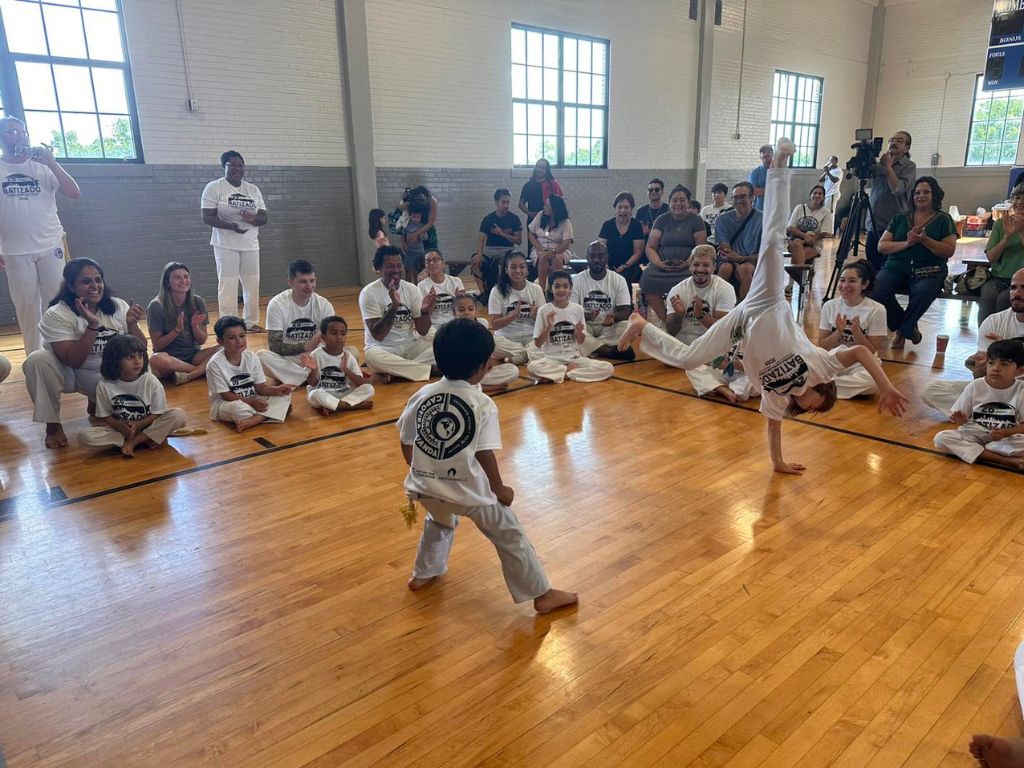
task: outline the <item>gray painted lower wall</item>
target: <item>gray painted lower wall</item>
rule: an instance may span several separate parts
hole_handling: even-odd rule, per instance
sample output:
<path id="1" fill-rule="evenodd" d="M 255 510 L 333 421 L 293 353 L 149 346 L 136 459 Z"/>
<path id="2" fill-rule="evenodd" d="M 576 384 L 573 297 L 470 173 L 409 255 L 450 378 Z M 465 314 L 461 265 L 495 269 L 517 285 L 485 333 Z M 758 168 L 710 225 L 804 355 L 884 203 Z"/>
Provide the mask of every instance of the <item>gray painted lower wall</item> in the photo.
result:
<path id="1" fill-rule="evenodd" d="M 218 176 L 217 169 L 206 166 L 160 165 L 114 167 L 68 165 L 68 170 L 78 181 L 83 193 L 80 201 L 69 201 L 58 195 L 58 206 L 73 257 L 90 257 L 100 263 L 117 294 L 145 305 L 156 294 L 162 266 L 173 259 L 189 265 L 196 292 L 216 304 L 217 280 L 208 227 L 201 224 L 200 197 L 205 184 Z M 348 167 L 248 167 L 246 178 L 261 188 L 271 219 L 261 233 L 261 292 L 265 297 L 284 289 L 288 261 L 302 256 L 316 266 L 319 283 L 327 288 L 359 283 L 355 254 L 355 237 L 365 235 L 354 222 L 351 175 Z M 5 277 L 0 277 L 0 324 L 14 324 L 15 318 Z"/>

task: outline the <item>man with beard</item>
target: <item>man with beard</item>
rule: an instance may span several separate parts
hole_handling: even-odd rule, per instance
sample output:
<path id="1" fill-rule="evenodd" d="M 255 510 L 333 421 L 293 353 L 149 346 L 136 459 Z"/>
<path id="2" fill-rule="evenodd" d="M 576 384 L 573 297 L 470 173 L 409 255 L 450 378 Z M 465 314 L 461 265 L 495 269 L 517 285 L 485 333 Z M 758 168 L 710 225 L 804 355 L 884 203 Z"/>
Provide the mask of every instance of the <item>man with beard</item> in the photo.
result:
<path id="1" fill-rule="evenodd" d="M 608 249 L 601 241 L 592 241 L 586 251 L 589 270 L 572 275 L 571 301 L 582 306 L 584 310 L 586 326 L 586 336 L 581 348 L 582 354 L 590 356 L 632 360 L 636 356 L 632 349 L 622 352 L 617 349 L 618 341 L 624 330 L 632 308 L 628 284 L 623 276 L 607 269 Z"/>

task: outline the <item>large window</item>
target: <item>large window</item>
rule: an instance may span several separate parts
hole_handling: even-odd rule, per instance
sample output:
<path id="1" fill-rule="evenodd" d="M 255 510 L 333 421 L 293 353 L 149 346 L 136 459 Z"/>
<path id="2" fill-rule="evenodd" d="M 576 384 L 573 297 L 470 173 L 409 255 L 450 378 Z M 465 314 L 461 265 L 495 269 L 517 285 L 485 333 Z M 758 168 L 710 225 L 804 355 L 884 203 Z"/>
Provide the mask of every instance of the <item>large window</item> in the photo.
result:
<path id="1" fill-rule="evenodd" d="M 823 78 L 776 70 L 774 77 L 770 131 L 770 143 L 775 144 L 780 137 L 787 136 L 794 141 L 797 148 L 791 165 L 798 167 L 816 167 L 821 114 L 821 103 L 823 88 Z"/>
<path id="2" fill-rule="evenodd" d="M 1011 165 L 1015 163 L 1024 107 L 1024 89 L 1012 89 L 989 91 L 982 91 L 983 76 L 979 75 L 977 79 L 965 164 L 970 166 L 989 165 Z"/>
<path id="3" fill-rule="evenodd" d="M 24 117 L 33 142 L 53 145 L 55 155 L 63 159 L 109 162 L 141 161 L 141 146 L 119 0 L 0 0 L 0 88 L 6 113 Z"/>
<path id="4" fill-rule="evenodd" d="M 513 25 L 511 32 L 511 59 L 513 110 L 513 161 L 515 166 L 532 166 L 538 159 L 545 158 L 555 167 L 603 167 L 607 166 L 608 82 L 608 41 Z"/>

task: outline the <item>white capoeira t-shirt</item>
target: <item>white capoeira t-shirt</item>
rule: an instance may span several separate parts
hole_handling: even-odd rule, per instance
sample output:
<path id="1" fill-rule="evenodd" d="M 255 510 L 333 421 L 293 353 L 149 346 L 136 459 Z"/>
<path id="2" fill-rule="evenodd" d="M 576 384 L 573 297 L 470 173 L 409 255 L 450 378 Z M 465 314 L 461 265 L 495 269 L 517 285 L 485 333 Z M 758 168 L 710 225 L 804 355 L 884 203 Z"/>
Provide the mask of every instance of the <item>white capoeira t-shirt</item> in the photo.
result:
<path id="1" fill-rule="evenodd" d="M 54 195 L 61 185 L 52 170 L 42 163 L 30 159 L 19 163 L 0 162 L 0 243 L 0 254 L 7 256 L 20 255 L 43 252 L 61 245 L 64 231 L 58 216 Z M 47 301 L 53 296 L 44 296 Z"/>
<path id="2" fill-rule="evenodd" d="M 976 425 L 986 430 L 1005 429 L 1012 428 L 1020 424 L 1024 418 L 1024 381 L 1017 378 L 1010 387 L 1003 389 L 996 389 L 989 386 L 983 377 L 971 381 L 952 407 L 951 412 L 959 412 L 967 416 L 969 422 L 964 426 Z"/>
<path id="3" fill-rule="evenodd" d="M 783 420 L 791 397 L 805 392 L 817 384 L 833 381 L 845 368 L 837 359 L 835 350 L 826 351 L 813 344 L 802 330 L 794 324 L 791 307 L 783 302 L 778 302 L 751 320 L 745 332 L 746 339 L 744 367 L 748 377 L 758 382 L 762 389 L 760 412 L 770 419 Z"/>
<path id="4" fill-rule="evenodd" d="M 596 318 L 587 320 L 591 323 L 603 323 L 608 314 L 613 313 L 617 306 L 631 306 L 631 299 L 628 283 L 620 274 L 607 270 L 602 280 L 595 280 L 588 270 L 572 275 L 572 286 L 571 301 L 582 306 L 586 315 L 597 310 Z"/>
<path id="5" fill-rule="evenodd" d="M 533 338 L 534 320 L 530 315 L 531 305 L 535 305 L 539 308 L 546 303 L 546 298 L 540 286 L 532 282 L 527 282 L 523 289 L 519 290 L 511 288 L 507 295 L 502 295 L 497 286 L 492 289 L 488 304 L 488 312 L 491 318 L 502 317 L 512 313 L 518 301 L 519 307 L 519 315 L 507 325 L 501 328 L 495 329 L 495 334 L 503 337 L 520 340 Z"/>
<path id="6" fill-rule="evenodd" d="M 254 215 L 260 210 L 266 210 L 266 206 L 261 192 L 257 186 L 243 179 L 237 188 L 222 177 L 207 184 L 201 196 L 201 209 L 216 209 L 218 218 L 230 224 L 236 224 L 247 231 L 241 233 L 231 230 L 213 227 L 211 235 L 211 245 L 228 249 L 243 251 L 259 249 L 258 239 L 259 228 L 242 219 L 241 212 L 246 211 Z"/>
<path id="7" fill-rule="evenodd" d="M 52 343 L 66 341 L 78 341 L 86 331 L 89 322 L 83 317 L 74 313 L 62 300 L 45 311 L 39 324 L 39 329 L 44 340 L 44 347 L 52 352 Z M 87 357 L 79 369 L 99 371 L 101 365 L 103 352 L 108 341 L 114 336 L 128 333 L 127 320 L 128 304 L 119 298 L 113 298 L 115 312 L 112 316 L 99 311 L 95 313 L 99 321 L 99 327 Z"/>
<path id="8" fill-rule="evenodd" d="M 1019 321 L 1011 308 L 990 315 L 984 320 L 979 328 L 978 339 L 978 352 L 986 351 L 991 344 L 996 338 L 1004 340 L 1013 338 L 1024 337 L 1024 322 Z"/>
<path id="9" fill-rule="evenodd" d="M 238 367 L 227 360 L 224 350 L 220 349 L 208 360 L 207 369 L 208 395 L 211 406 L 224 400 L 220 394 L 229 392 L 238 396 L 251 398 L 257 396 L 256 385 L 263 383 L 267 380 L 257 354 L 248 349 L 244 350 Z"/>
<path id="10" fill-rule="evenodd" d="M 803 232 L 812 232 L 820 236 L 824 234 L 831 234 L 833 230 L 833 215 L 828 206 L 823 206 L 815 211 L 806 204 L 800 204 L 795 207 L 788 222 L 787 227 L 796 227 Z M 823 245 L 819 238 L 815 243 L 816 250 L 820 253 Z"/>
<path id="11" fill-rule="evenodd" d="M 690 344 L 708 329 L 696 318 L 694 310 L 694 301 L 697 297 L 705 304 L 705 313 L 728 312 L 736 307 L 736 293 L 728 282 L 713 274 L 705 286 L 697 286 L 691 277 L 686 278 L 671 289 L 667 295 L 666 306 L 667 315 L 677 314 L 672 305 L 672 296 L 678 296 L 686 309 L 677 338 L 685 343 Z"/>
<path id="12" fill-rule="evenodd" d="M 350 352 L 345 351 L 340 355 L 330 355 L 322 345 L 312 352 L 311 356 L 317 364 L 319 372 L 319 379 L 315 385 L 307 385 L 307 391 L 321 389 L 336 397 L 341 398 L 355 387 L 350 377 L 353 374 L 361 376 L 361 371 L 357 361 Z"/>
<path id="13" fill-rule="evenodd" d="M 166 395 L 163 386 L 153 374 L 147 371 L 131 382 L 103 379 L 98 384 L 96 390 L 96 416 L 101 418 L 110 417 L 127 422 L 140 421 L 153 414 L 160 414 L 167 411 Z"/>
<path id="14" fill-rule="evenodd" d="M 442 283 L 435 283 L 432 278 L 428 277 L 418 283 L 418 287 L 425 298 L 432 288 L 436 294 L 436 302 L 431 313 L 431 326 L 438 327 L 455 318 L 454 317 L 454 305 L 456 297 L 464 292 L 464 284 L 460 278 L 449 275 L 445 275 Z"/>
<path id="15" fill-rule="evenodd" d="M 822 307 L 818 329 L 833 334 L 837 329 L 836 319 L 838 315 L 844 315 L 850 322 L 855 317 L 859 318 L 861 328 L 865 336 L 887 336 L 888 332 L 885 307 L 879 303 L 866 297 L 856 306 L 849 306 L 842 297 L 836 297 L 826 302 Z M 849 323 L 842 335 L 838 346 L 846 348 L 857 345 Z M 863 367 L 858 364 L 846 370 Z"/>
<path id="16" fill-rule="evenodd" d="M 365 328 L 364 347 L 380 346 L 386 348 L 400 347 L 418 338 L 423 338 L 415 332 L 414 319 L 421 316 L 422 294 L 417 286 L 404 280 L 400 281 L 398 291 L 401 303 L 397 311 L 390 332 L 381 340 L 375 339 L 370 331 L 368 320 L 383 318 L 391 304 L 390 293 L 379 278 L 363 288 L 359 296 L 359 306 Z"/>
<path id="17" fill-rule="evenodd" d="M 333 306 L 327 299 L 314 292 L 305 306 L 299 306 L 294 302 L 291 288 L 278 294 L 271 299 L 267 307 L 266 331 L 283 332 L 283 341 L 292 344 L 308 342 L 316 334 L 323 319 L 336 314 Z"/>
<path id="18" fill-rule="evenodd" d="M 405 490 L 466 507 L 494 505 L 498 501 L 475 454 L 480 451 L 502 448 L 497 407 L 493 401 L 478 388 L 465 381 L 442 379 L 424 386 L 412 396 L 397 423 L 401 442 L 413 448 L 410 469 L 405 482 Z"/>
<path id="19" fill-rule="evenodd" d="M 584 321 L 584 311 L 580 305 L 570 301 L 566 307 L 560 308 L 551 303 L 545 304 L 538 311 L 534 327 L 534 339 L 539 338 L 547 323 L 547 318 L 551 315 L 555 315 L 555 321 L 546 341 L 540 349 L 545 357 L 564 362 L 582 357 L 575 337 L 576 326 Z"/>

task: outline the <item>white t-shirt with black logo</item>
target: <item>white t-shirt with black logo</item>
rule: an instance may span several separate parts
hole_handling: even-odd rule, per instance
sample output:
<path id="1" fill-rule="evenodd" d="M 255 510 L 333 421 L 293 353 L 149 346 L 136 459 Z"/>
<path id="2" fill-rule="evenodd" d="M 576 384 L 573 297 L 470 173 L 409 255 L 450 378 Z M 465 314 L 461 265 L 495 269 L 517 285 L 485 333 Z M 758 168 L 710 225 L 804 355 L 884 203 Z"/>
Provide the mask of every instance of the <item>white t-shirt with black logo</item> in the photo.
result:
<path id="1" fill-rule="evenodd" d="M 798 204 L 792 211 L 787 227 L 796 227 L 802 232 L 813 232 L 820 236 L 824 234 L 831 234 L 833 230 L 833 214 L 826 205 L 814 211 L 808 204 Z M 820 254 L 823 244 L 819 238 L 814 246 Z"/>
<path id="2" fill-rule="evenodd" d="M 267 305 L 266 330 L 283 332 L 283 340 L 291 344 L 308 342 L 318 332 L 322 319 L 336 314 L 331 302 L 314 292 L 305 306 L 299 306 L 294 302 L 291 288 L 274 296 Z"/>
<path id="3" fill-rule="evenodd" d="M 687 343 L 691 343 L 706 332 L 706 328 L 696 317 L 694 310 L 694 301 L 697 297 L 705 304 L 704 312 L 708 314 L 731 311 L 736 305 L 736 294 L 729 283 L 716 275 L 711 275 L 705 286 L 697 286 L 690 276 L 671 288 L 666 299 L 666 315 L 676 314 L 672 304 L 672 296 L 679 296 L 685 308 L 681 326 L 677 338 Z"/>
<path id="4" fill-rule="evenodd" d="M 383 340 L 374 339 L 367 321 L 384 317 L 391 304 L 390 293 L 379 278 L 363 288 L 359 296 L 359 306 L 365 329 L 364 347 L 380 346 L 385 347 L 399 347 L 417 338 L 422 338 L 415 330 L 413 321 L 421 315 L 422 294 L 417 286 L 402 279 L 399 284 L 398 293 L 401 302 L 390 330 Z"/>
<path id="5" fill-rule="evenodd" d="M 560 308 L 551 303 L 545 304 L 538 311 L 534 327 L 534 339 L 539 338 L 547 323 L 548 316 L 554 314 L 555 322 L 541 351 L 545 357 L 564 362 L 572 360 L 581 356 L 575 335 L 576 325 L 584 321 L 584 312 L 582 306 L 570 301 L 566 307 Z"/>
<path id="6" fill-rule="evenodd" d="M 52 343 L 66 341 L 78 341 L 86 331 L 89 323 L 84 317 L 77 315 L 62 301 L 46 309 L 38 326 L 44 341 L 44 347 L 52 352 Z M 128 332 L 126 315 L 129 308 L 127 303 L 118 298 L 112 298 L 116 308 L 113 316 L 99 311 L 95 313 L 99 322 L 99 329 L 86 359 L 79 368 L 87 370 L 100 370 L 103 352 L 108 341 L 113 337 Z"/>
<path id="7" fill-rule="evenodd" d="M 866 297 L 858 304 L 854 306 L 848 305 L 842 297 L 837 297 L 828 301 L 823 305 L 820 316 L 819 329 L 833 334 L 837 329 L 836 319 L 838 315 L 844 315 L 850 322 L 855 317 L 859 318 L 861 328 L 865 336 L 887 336 L 888 332 L 885 307 L 879 303 Z M 849 322 L 838 344 L 843 347 L 851 347 L 856 345 Z"/>
<path id="8" fill-rule="evenodd" d="M 817 384 L 831 382 L 845 369 L 836 356 L 836 350 L 826 351 L 813 344 L 802 330 L 794 324 L 791 307 L 780 301 L 753 319 L 746 330 L 746 342 L 743 366 L 749 378 L 758 380 L 762 388 L 760 412 L 770 419 L 780 420 L 784 418 L 791 397 L 805 392 Z"/>
<path id="9" fill-rule="evenodd" d="M 262 366 L 256 354 L 251 350 L 247 349 L 243 351 L 238 367 L 227 360 L 224 350 L 220 349 L 208 360 L 207 369 L 208 395 L 211 406 L 223 400 L 220 394 L 229 392 L 242 397 L 257 397 L 256 385 L 264 383 L 266 379 Z"/>
<path id="10" fill-rule="evenodd" d="M 55 195 L 60 185 L 54 173 L 45 165 L 33 160 L 16 163 L 0 161 L 0 255 L 19 255 L 43 252 L 61 245 L 64 231 L 57 213 Z M 48 301 L 51 297 L 43 297 Z"/>
<path id="11" fill-rule="evenodd" d="M 428 277 L 418 283 L 419 289 L 425 298 L 433 288 L 436 293 L 436 302 L 431 315 L 431 324 L 435 327 L 439 327 L 454 318 L 454 305 L 456 297 L 465 291 L 463 282 L 460 278 L 449 275 L 445 275 L 442 283 L 435 283 L 432 278 Z"/>
<path id="12" fill-rule="evenodd" d="M 216 209 L 218 218 L 228 223 L 237 224 L 247 231 L 242 233 L 220 228 L 212 228 L 211 245 L 234 250 L 255 250 L 259 248 L 258 240 L 259 228 L 242 219 L 241 212 L 246 211 L 254 215 L 260 210 L 266 210 L 266 206 L 261 192 L 258 187 L 243 179 L 237 188 L 222 177 L 207 184 L 202 194 L 201 209 Z"/>
<path id="13" fill-rule="evenodd" d="M 405 490 L 467 507 L 492 505 L 498 503 L 486 475 L 475 454 L 485 450 L 497 450 L 502 447 L 497 409 L 493 401 L 478 388 L 465 381 L 443 378 L 421 388 L 409 401 L 397 423 L 401 442 L 413 447 L 411 466 L 405 482 Z"/>
<path id="14" fill-rule="evenodd" d="M 628 283 L 622 275 L 608 270 L 602 280 L 595 280 L 588 269 L 572 275 L 572 286 L 571 301 L 582 306 L 586 315 L 596 310 L 598 314 L 596 318 L 588 321 L 592 323 L 601 323 L 609 313 L 613 313 L 616 306 L 631 306 L 631 299 Z"/>
<path id="15" fill-rule="evenodd" d="M 970 382 L 953 405 L 951 412 L 962 412 L 968 419 L 966 426 L 975 425 L 987 430 L 1014 428 L 1024 420 L 1024 381 L 1016 379 L 1010 387 L 1003 389 L 995 389 L 988 385 L 984 378 L 976 378 Z"/>
<path id="16" fill-rule="evenodd" d="M 995 336 L 1003 340 L 1020 337 L 1024 337 L 1024 323 L 1018 321 L 1012 309 L 1007 309 L 990 315 L 984 320 L 979 328 L 978 339 L 978 351 L 986 351 L 994 340 L 988 336 Z"/>
<path id="17" fill-rule="evenodd" d="M 502 295 L 497 285 L 492 289 L 488 304 L 488 312 L 491 318 L 503 317 L 512 312 L 517 302 L 519 303 L 519 313 L 518 317 L 505 326 L 494 331 L 496 335 L 514 339 L 533 338 L 534 320 L 530 315 L 530 306 L 535 304 L 538 308 L 547 302 L 543 289 L 537 284 L 532 282 L 527 282 L 522 290 L 510 289 L 508 295 Z"/>
<path id="18" fill-rule="evenodd" d="M 157 378 L 148 371 L 132 382 L 103 379 L 98 383 L 96 390 L 96 417 L 112 417 L 125 422 L 140 421 L 153 414 L 160 414 L 166 412 L 167 406 L 164 388 Z"/>
<path id="19" fill-rule="evenodd" d="M 719 207 L 710 204 L 703 207 L 700 212 L 700 216 L 707 225 L 711 226 L 713 232 L 715 222 L 720 215 L 732 208 L 728 203 L 724 203 Z"/>
<path id="20" fill-rule="evenodd" d="M 307 391 L 322 389 L 339 398 L 352 390 L 354 386 L 350 378 L 350 374 L 362 375 L 358 363 L 350 352 L 345 351 L 340 355 L 330 355 L 322 345 L 310 353 L 319 368 L 319 378 L 316 385 L 307 385 Z"/>

